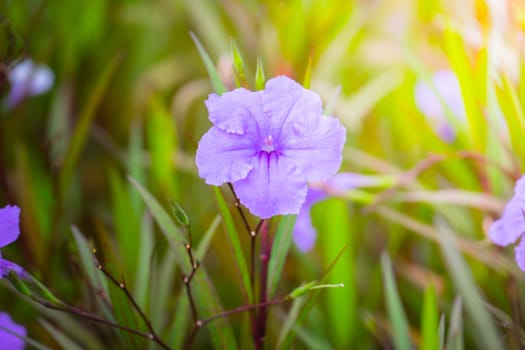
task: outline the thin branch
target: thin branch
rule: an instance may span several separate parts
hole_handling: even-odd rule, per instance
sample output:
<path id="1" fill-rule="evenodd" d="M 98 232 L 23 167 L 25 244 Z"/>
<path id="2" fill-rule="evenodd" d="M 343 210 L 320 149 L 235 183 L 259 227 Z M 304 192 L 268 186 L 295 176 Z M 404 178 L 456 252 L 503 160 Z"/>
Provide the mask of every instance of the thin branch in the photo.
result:
<path id="1" fill-rule="evenodd" d="M 189 275 L 183 275 L 182 277 L 183 281 L 190 304 L 192 315 L 194 322 L 197 322 L 198 318 L 197 310 L 196 306 L 191 290 L 191 286 L 190 284 L 199 266 L 199 261 L 195 260 L 192 252 L 192 247 L 190 243 L 186 243 L 185 246 L 190 262 L 191 267 L 191 271 Z"/>
<path id="2" fill-rule="evenodd" d="M 109 321 L 91 313 L 75 308 L 65 304 L 55 305 L 50 302 L 31 297 L 32 300 L 41 305 L 49 309 L 60 311 L 66 313 L 80 317 L 92 322 L 108 326 L 114 328 L 122 330 L 127 332 L 147 339 L 155 342 L 167 350 L 171 350 L 171 348 L 164 344 L 161 344 L 156 341 L 153 334 L 145 332 L 131 328 Z"/>
<path id="3" fill-rule="evenodd" d="M 112 283 L 123 291 L 127 299 L 129 300 L 133 307 L 139 314 L 143 321 L 146 325 L 150 333 L 150 338 L 156 343 L 164 349 L 170 349 L 170 347 L 162 341 L 155 331 L 151 322 L 142 309 L 138 304 L 127 287 L 123 281 L 119 281 L 108 271 L 99 263 L 97 263 L 97 269 L 101 271 Z"/>
<path id="4" fill-rule="evenodd" d="M 286 296 L 281 298 L 273 300 L 268 301 L 264 303 L 245 305 L 216 314 L 207 318 L 200 320 L 196 321 L 191 331 L 190 335 L 187 339 L 183 348 L 184 349 L 189 349 L 191 342 L 195 336 L 197 331 L 204 326 L 217 319 L 228 317 L 232 315 L 244 312 L 256 310 L 263 307 L 268 307 L 283 304 L 293 299 L 290 296 Z"/>
<path id="5" fill-rule="evenodd" d="M 232 184 L 228 182 L 228 185 L 234 197 L 235 202 L 234 203 L 238 210 L 246 230 L 248 233 L 250 237 L 255 236 L 256 236 L 256 231 L 253 231 L 250 227 L 250 225 L 245 215 L 243 210 L 242 210 L 240 201 L 236 194 Z"/>
<path id="6" fill-rule="evenodd" d="M 212 321 L 221 318 L 227 317 L 236 314 L 252 310 L 270 306 L 281 305 L 293 299 L 287 296 L 281 298 L 264 302 L 264 303 L 253 304 L 249 305 L 245 305 L 232 309 L 223 312 L 209 317 L 200 321 L 202 325 L 206 325 Z"/>

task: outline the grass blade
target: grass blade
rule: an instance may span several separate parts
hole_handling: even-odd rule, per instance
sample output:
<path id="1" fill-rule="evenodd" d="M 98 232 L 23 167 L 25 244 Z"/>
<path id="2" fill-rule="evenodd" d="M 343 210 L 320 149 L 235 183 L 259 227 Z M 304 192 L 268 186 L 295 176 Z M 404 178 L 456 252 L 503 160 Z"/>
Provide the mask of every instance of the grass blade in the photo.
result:
<path id="1" fill-rule="evenodd" d="M 216 93 L 220 95 L 227 91 L 227 90 L 222 81 L 216 67 L 208 54 L 197 37 L 194 33 L 190 32 L 190 35 L 196 46 L 207 71 L 210 79 L 212 83 L 213 88 Z"/>
<path id="2" fill-rule="evenodd" d="M 391 261 L 387 253 L 383 253 L 381 257 L 381 262 L 383 273 L 383 279 L 385 291 L 385 301 L 387 306 L 389 317 L 392 323 L 394 339 L 394 343 L 397 350 L 409 350 L 411 346 L 410 341 L 408 321 L 404 312 L 398 292 L 392 268 Z"/>
<path id="3" fill-rule="evenodd" d="M 249 269 L 240 243 L 239 236 L 234 223 L 233 218 L 222 193 L 219 187 L 213 187 L 215 196 L 219 209 L 219 211 L 222 217 L 229 243 L 233 251 L 234 256 L 243 287 L 248 301 L 253 300 L 253 294 L 250 279 Z"/>
<path id="4" fill-rule="evenodd" d="M 273 298 L 281 275 L 282 270 L 292 242 L 292 232 L 296 219 L 295 215 L 281 216 L 272 247 L 269 264 L 268 287 L 268 292 L 269 298 Z"/>
<path id="5" fill-rule="evenodd" d="M 455 350 L 453 349 L 460 350 L 464 349 L 463 338 L 463 333 L 462 335 L 463 327 L 462 308 L 462 304 L 461 297 L 457 296 L 454 301 L 452 308 L 450 325 L 447 336 L 446 349 Z"/>
<path id="6" fill-rule="evenodd" d="M 65 194 L 81 153 L 86 141 L 90 126 L 95 116 L 95 113 L 108 87 L 112 77 L 118 66 L 121 60 L 118 54 L 108 63 L 102 72 L 95 85 L 91 94 L 85 104 L 81 112 L 69 146 L 65 157 L 59 180 L 61 193 Z"/>
<path id="7" fill-rule="evenodd" d="M 257 60 L 256 72 L 255 77 L 255 84 L 256 90 L 262 90 L 264 89 L 266 80 L 265 75 L 263 63 L 261 58 L 259 57 Z"/>
<path id="8" fill-rule="evenodd" d="M 422 337 L 421 350 L 433 350 L 438 349 L 438 309 L 435 291 L 433 286 L 429 285 L 425 290 L 423 302 L 423 306 L 421 320 L 421 329 Z"/>
<path id="9" fill-rule="evenodd" d="M 495 349 L 503 348 L 499 340 L 500 338 L 489 313 L 482 302 L 481 295 L 475 284 L 472 276 L 467 265 L 456 247 L 453 243 L 450 230 L 445 226 L 445 222 L 442 220 L 438 222 L 438 228 L 440 231 L 440 242 L 444 260 L 456 287 L 465 303 L 465 307 L 471 323 L 475 326 L 479 335 L 476 339 L 480 348 Z"/>

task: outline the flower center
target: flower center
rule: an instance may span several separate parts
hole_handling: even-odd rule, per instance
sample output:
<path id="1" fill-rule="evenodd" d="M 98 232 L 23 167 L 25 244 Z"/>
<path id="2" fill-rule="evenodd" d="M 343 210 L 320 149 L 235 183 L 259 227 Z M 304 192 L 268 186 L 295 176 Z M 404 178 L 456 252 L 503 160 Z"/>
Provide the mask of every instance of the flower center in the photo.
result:
<path id="1" fill-rule="evenodd" d="M 272 136 L 270 135 L 268 135 L 263 141 L 262 150 L 265 152 L 270 153 L 274 151 L 275 150 Z"/>

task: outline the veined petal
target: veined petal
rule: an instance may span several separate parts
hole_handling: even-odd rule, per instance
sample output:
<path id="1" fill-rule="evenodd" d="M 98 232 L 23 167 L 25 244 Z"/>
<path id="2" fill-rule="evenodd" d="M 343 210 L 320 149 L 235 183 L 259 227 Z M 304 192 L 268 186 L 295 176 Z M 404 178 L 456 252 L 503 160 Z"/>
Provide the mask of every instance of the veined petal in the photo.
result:
<path id="1" fill-rule="evenodd" d="M 254 92 L 247 90 L 243 88 L 239 88 L 230 92 L 227 92 L 220 96 L 216 94 L 210 94 L 208 98 L 205 102 L 209 113 L 209 119 L 217 128 L 228 133 L 240 135 L 245 134 L 250 129 L 258 129 L 263 126 L 261 122 L 266 118 L 263 113 L 261 107 L 261 103 L 262 91 Z"/>
<path id="2" fill-rule="evenodd" d="M 6 207 L 0 209 L 0 248 L 5 246 L 11 243 L 17 239 L 20 234 L 19 221 L 20 212 L 20 208 L 16 206 L 7 205 Z"/>
<path id="3" fill-rule="evenodd" d="M 291 160 L 304 174 L 307 181 L 321 181 L 326 180 L 337 172 L 341 164 L 342 158 L 342 149 L 344 145 L 346 137 L 346 130 L 336 118 L 320 115 L 313 118 L 305 119 L 296 122 L 294 126 L 294 130 L 289 133 L 286 138 L 281 140 L 283 144 L 283 156 Z"/>
<path id="4" fill-rule="evenodd" d="M 263 110 L 269 119 L 270 125 L 270 132 L 279 143 L 283 138 L 287 138 L 295 124 L 301 120 L 316 117 L 322 114 L 322 102 L 318 94 L 310 90 L 306 89 L 291 79 L 285 76 L 279 76 L 267 81 L 262 101 L 263 105 Z"/>
<path id="5" fill-rule="evenodd" d="M 256 153 L 252 145 L 252 141 L 248 138 L 243 137 L 243 135 L 229 134 L 213 126 L 209 131 L 205 133 L 198 145 L 196 156 L 196 162 L 199 172 L 199 176 L 204 179 L 207 184 L 218 186 L 227 182 L 235 182 L 245 178 L 252 168 L 252 158 Z"/>
<path id="6" fill-rule="evenodd" d="M 506 204 L 502 217 L 493 223 L 489 231 L 489 235 L 492 241 L 497 244 L 503 246 L 516 242 L 525 232 L 525 217 L 524 213 L 525 209 L 525 200 L 518 199 L 514 197 Z"/>
<path id="7" fill-rule="evenodd" d="M 26 337 L 27 331 L 24 327 L 16 323 L 11 319 L 10 315 L 5 312 L 0 312 L 0 343 L 2 349 L 21 350 L 25 348 L 24 341 L 21 337 Z M 5 329 L 16 334 L 20 337 L 18 337 L 4 330 Z"/>
<path id="8" fill-rule="evenodd" d="M 234 189 L 242 204 L 248 208 L 251 213 L 261 218 L 269 218 L 276 215 L 297 214 L 306 198 L 307 186 L 303 175 L 299 169 L 291 162 L 275 153 L 271 153 L 261 152 L 258 157 L 253 159 L 253 168 L 245 179 L 239 181 L 234 184 Z"/>

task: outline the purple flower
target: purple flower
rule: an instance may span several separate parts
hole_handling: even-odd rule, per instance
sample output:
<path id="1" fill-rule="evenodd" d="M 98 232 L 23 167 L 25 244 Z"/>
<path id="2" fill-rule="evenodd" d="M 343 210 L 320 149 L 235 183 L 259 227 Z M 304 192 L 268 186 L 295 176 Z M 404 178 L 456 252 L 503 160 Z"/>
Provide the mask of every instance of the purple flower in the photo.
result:
<path id="1" fill-rule="evenodd" d="M 492 224 L 489 231 L 489 236 L 494 243 L 501 246 L 506 246 L 516 242 L 521 238 L 520 242 L 515 249 L 516 259 L 517 263 L 521 270 L 525 271 L 525 239 L 522 237 L 525 233 L 525 175 L 523 175 L 517 182 L 514 189 L 514 195 L 507 204 L 501 217 Z"/>
<path id="2" fill-rule="evenodd" d="M 337 119 L 322 115 L 322 103 L 318 94 L 304 88 L 289 78 L 280 76 L 267 81 L 264 91 L 255 92 L 240 88 L 221 95 L 211 94 L 206 102 L 209 113 L 209 118 L 213 125 L 202 138 L 197 149 L 196 161 L 200 176 L 209 184 L 218 186 L 228 182 L 232 183 L 239 200 L 255 215 L 264 218 L 285 214 L 297 214 L 306 198 L 308 181 L 325 181 L 338 170 L 342 159 L 341 154 L 347 132 Z"/>
<path id="3" fill-rule="evenodd" d="M 48 91 L 54 83 L 54 74 L 46 65 L 37 65 L 30 59 L 26 59 L 14 66 L 9 73 L 8 78 L 11 85 L 11 89 L 7 98 L 7 105 L 11 108 L 13 108 L 21 102 L 25 96 L 34 96 L 42 94 Z"/>
<path id="4" fill-rule="evenodd" d="M 331 196 L 344 196 L 345 192 L 361 187 L 379 186 L 387 184 L 393 180 L 390 177 L 372 176 L 347 172 L 336 174 L 326 181 L 315 183 L 310 187 L 305 201 L 297 217 L 293 231 L 293 235 L 296 246 L 300 251 L 307 252 L 311 250 L 316 242 L 317 232 L 312 224 L 310 211 L 313 205 Z"/>
<path id="5" fill-rule="evenodd" d="M 0 312 L 0 349 L 6 349 L 13 350 L 24 349 L 24 340 L 19 337 L 26 337 L 26 328 L 14 322 L 9 315 L 5 312 Z"/>
<path id="6" fill-rule="evenodd" d="M 7 205 L 6 207 L 0 209 L 0 248 L 2 248 L 16 240 L 20 236 L 19 221 L 20 209 L 16 206 Z M 1 253 L 0 254 L 0 278 L 5 277 L 11 270 L 21 276 L 25 276 L 25 271 L 21 267 L 16 264 L 2 258 Z"/>
<path id="7" fill-rule="evenodd" d="M 416 84 L 415 89 L 415 99 L 417 108 L 424 114 L 432 125 L 437 134 L 446 142 L 450 142 L 454 141 L 456 134 L 454 129 L 447 117 L 447 109 L 462 123 L 466 123 L 466 113 L 462 98 L 459 82 L 454 72 L 450 70 L 437 70 L 432 77 L 432 85 L 420 79 Z"/>

